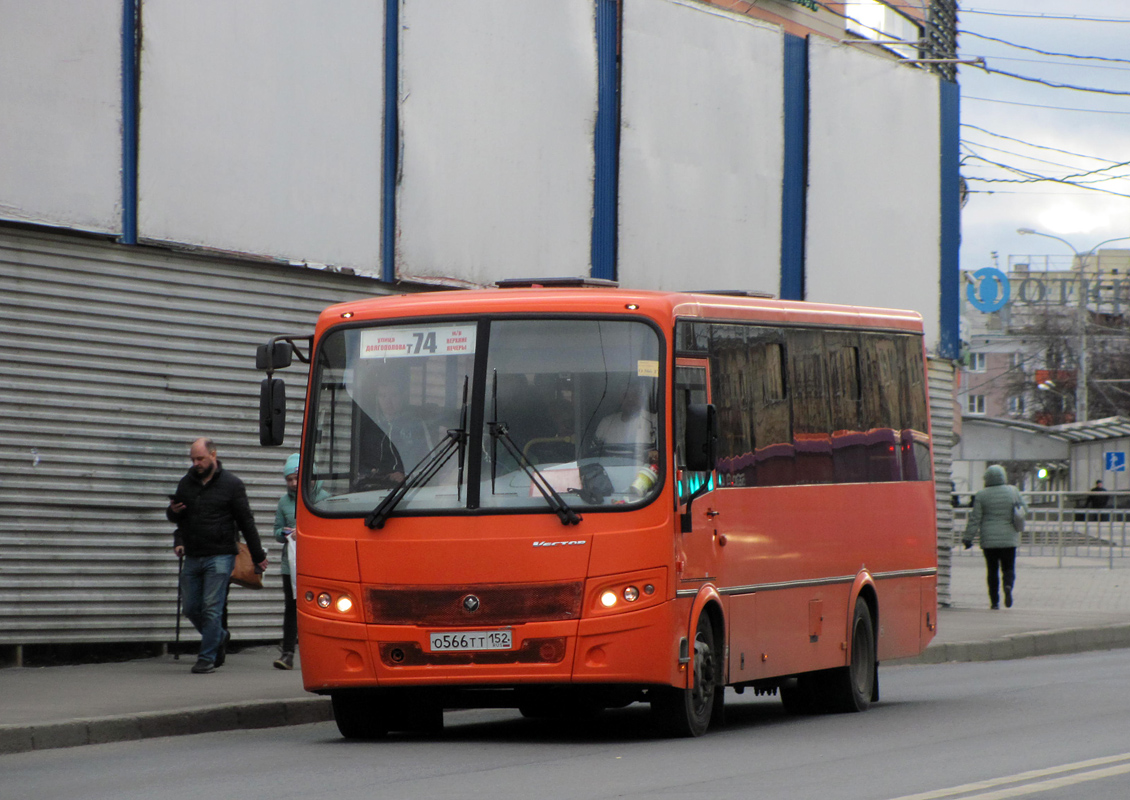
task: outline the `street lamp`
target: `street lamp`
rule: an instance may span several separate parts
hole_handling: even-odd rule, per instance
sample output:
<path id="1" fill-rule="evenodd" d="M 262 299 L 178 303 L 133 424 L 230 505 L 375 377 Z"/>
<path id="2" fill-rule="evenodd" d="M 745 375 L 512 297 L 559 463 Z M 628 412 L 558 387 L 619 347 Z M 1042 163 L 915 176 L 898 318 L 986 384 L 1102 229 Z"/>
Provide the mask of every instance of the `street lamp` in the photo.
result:
<path id="1" fill-rule="evenodd" d="M 1063 422 L 1064 408 L 1065 404 L 1064 401 L 1067 397 L 1067 394 L 1059 389 L 1058 385 L 1054 380 L 1048 379 L 1036 385 L 1037 390 L 1044 393 L 1054 395 L 1058 398 L 1057 404 L 1058 408 L 1056 415 L 1057 424 Z M 1046 413 L 1046 404 L 1043 413 Z"/>
<path id="2" fill-rule="evenodd" d="M 1112 242 L 1130 239 L 1130 236 L 1116 237 L 1100 242 L 1084 252 L 1079 251 L 1072 243 L 1061 237 L 1027 228 L 1018 228 L 1017 233 L 1023 235 L 1035 235 L 1056 240 L 1066 245 L 1075 255 L 1080 264 L 1079 319 L 1080 351 L 1077 361 L 1078 371 L 1076 398 L 1076 421 L 1086 421 L 1088 417 L 1087 344 L 1086 324 L 1087 320 L 1086 293 L 1083 288 L 1087 267 L 1087 259 L 1095 253 L 1102 246 Z"/>

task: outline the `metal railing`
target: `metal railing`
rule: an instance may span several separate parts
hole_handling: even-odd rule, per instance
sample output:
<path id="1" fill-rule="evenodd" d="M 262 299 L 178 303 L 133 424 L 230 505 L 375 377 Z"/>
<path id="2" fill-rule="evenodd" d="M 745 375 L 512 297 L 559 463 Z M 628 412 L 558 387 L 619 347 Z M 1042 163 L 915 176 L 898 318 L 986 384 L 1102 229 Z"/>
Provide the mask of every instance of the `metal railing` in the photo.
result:
<path id="1" fill-rule="evenodd" d="M 1020 552 L 1027 555 L 1056 556 L 1059 567 L 1064 557 L 1107 558 L 1113 568 L 1114 558 L 1126 558 L 1128 531 L 1130 527 L 1130 492 L 1104 492 L 1100 497 L 1107 499 L 1107 508 L 1088 507 L 1089 493 L 1057 491 L 1037 492 L 1021 492 L 1028 507 L 1025 529 L 1020 535 Z M 974 554 L 962 550 L 961 543 L 970 510 L 972 495 L 960 495 L 961 506 L 955 506 L 952 534 L 955 555 Z"/>

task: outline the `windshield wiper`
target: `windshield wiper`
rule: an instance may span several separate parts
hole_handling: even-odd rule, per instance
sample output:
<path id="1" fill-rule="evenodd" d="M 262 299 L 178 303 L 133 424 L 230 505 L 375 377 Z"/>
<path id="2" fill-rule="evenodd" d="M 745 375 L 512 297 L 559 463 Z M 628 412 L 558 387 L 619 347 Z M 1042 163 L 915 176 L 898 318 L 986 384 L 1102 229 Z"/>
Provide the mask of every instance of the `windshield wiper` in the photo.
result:
<path id="1" fill-rule="evenodd" d="M 563 525 L 576 524 L 582 521 L 582 517 L 566 504 L 559 493 L 551 485 L 533 463 L 528 460 L 509 436 L 507 423 L 494 421 L 488 423 L 489 433 L 495 442 L 501 441 L 509 453 L 516 459 L 523 470 L 554 512 L 558 515 Z"/>
<path id="2" fill-rule="evenodd" d="M 365 523 L 370 529 L 381 529 L 389 516 L 398 504 L 409 492 L 426 484 L 433 478 L 454 454 L 458 452 L 458 473 L 457 496 L 461 501 L 461 490 L 463 481 L 466 446 L 468 437 L 466 429 L 467 417 L 467 380 L 465 376 L 460 423 L 460 428 L 447 430 L 445 437 L 414 467 L 401 480 L 366 518 Z"/>

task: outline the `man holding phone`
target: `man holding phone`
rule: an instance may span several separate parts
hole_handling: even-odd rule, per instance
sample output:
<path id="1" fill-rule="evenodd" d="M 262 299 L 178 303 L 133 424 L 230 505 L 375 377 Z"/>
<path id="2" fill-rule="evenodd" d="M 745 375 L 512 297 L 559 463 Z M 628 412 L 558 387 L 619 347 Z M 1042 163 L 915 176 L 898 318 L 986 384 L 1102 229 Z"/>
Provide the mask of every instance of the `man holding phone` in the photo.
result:
<path id="1" fill-rule="evenodd" d="M 213 442 L 205 437 L 194 441 L 190 447 L 192 466 L 179 483 L 166 512 L 167 518 L 177 526 L 174 536 L 174 553 L 185 560 L 181 575 L 181 588 L 184 600 L 183 612 L 202 637 L 197 661 L 190 671 L 197 674 L 211 673 L 224 662 L 231 633 L 223 628 L 222 618 L 230 577 L 238 549 L 238 533 L 242 533 L 258 570 L 263 572 L 268 564 L 252 514 L 244 485 L 238 477 L 223 468 Z"/>

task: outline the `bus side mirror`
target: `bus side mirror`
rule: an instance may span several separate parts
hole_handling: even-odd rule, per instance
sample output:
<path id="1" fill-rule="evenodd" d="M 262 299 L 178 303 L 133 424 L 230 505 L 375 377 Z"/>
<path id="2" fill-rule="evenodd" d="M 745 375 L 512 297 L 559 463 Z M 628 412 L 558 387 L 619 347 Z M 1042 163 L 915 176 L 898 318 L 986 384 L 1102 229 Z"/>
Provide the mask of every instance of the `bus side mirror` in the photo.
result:
<path id="1" fill-rule="evenodd" d="M 266 378 L 261 383 L 259 423 L 260 443 L 264 446 L 278 446 L 283 443 L 285 430 L 286 400 L 285 395 L 285 384 L 281 379 L 273 378 Z"/>
<path id="2" fill-rule="evenodd" d="M 692 472 L 708 472 L 714 469 L 716 461 L 716 451 L 718 436 L 718 426 L 716 408 L 711 404 L 689 404 L 686 411 L 685 442 L 685 468 Z"/>
<path id="3" fill-rule="evenodd" d="M 269 372 L 278 369 L 289 367 L 292 362 L 291 344 L 286 341 L 277 341 L 258 346 L 256 352 L 256 369 Z"/>

